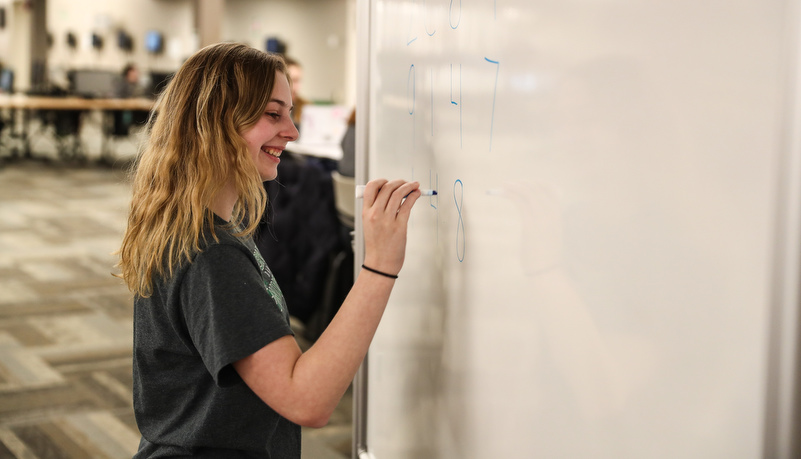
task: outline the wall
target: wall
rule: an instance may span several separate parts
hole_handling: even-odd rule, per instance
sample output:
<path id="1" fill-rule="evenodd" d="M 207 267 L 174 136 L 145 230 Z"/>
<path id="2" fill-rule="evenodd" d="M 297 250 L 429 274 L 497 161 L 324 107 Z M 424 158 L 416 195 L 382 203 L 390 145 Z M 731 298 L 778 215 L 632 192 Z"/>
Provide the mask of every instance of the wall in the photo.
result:
<path id="1" fill-rule="evenodd" d="M 346 46 L 356 46 L 348 37 L 346 29 L 348 8 L 345 0 L 228 0 L 222 31 L 223 39 L 247 42 L 257 48 L 264 49 L 266 37 L 276 36 L 287 44 L 287 54 L 299 61 L 304 69 L 303 96 L 313 100 L 332 100 L 338 103 L 345 103 Z"/>
<path id="2" fill-rule="evenodd" d="M 12 9 L 10 0 L 0 0 L 0 7 L 5 9 L 6 22 L 4 28 L 0 29 L 0 65 L 7 65 L 10 55 L 10 39 L 12 31 L 11 23 L 13 25 Z"/>
<path id="3" fill-rule="evenodd" d="M 199 46 L 195 28 L 194 0 L 111 0 L 100 2 L 89 0 L 47 0 L 47 27 L 54 40 L 47 54 L 50 77 L 55 83 L 63 83 L 67 69 L 82 68 L 119 70 L 129 61 L 137 62 L 144 71 L 172 71 Z M 328 100 L 349 105 L 354 105 L 355 78 L 351 67 L 355 67 L 355 0 L 227 0 L 221 26 L 221 40 L 243 41 L 263 50 L 267 36 L 277 36 L 289 45 L 289 53 L 301 62 L 305 68 L 304 96 L 313 100 Z M 6 6 L 7 27 L 0 30 L 0 63 L 18 62 L 20 40 L 14 37 L 26 31 L 14 29 L 14 11 L 16 7 L 24 8 L 24 3 L 0 0 L 0 6 Z M 165 35 L 165 52 L 159 56 L 147 55 L 142 46 L 145 32 L 151 29 L 161 30 Z M 134 51 L 129 54 L 117 48 L 116 31 L 123 27 L 134 39 Z M 99 51 L 91 48 L 91 34 L 94 30 L 104 38 L 104 48 Z M 66 35 L 70 30 L 79 38 L 76 49 L 70 49 L 66 43 Z"/>
<path id="4" fill-rule="evenodd" d="M 46 47 L 44 40 L 39 39 L 30 32 L 36 28 L 37 23 L 43 22 L 39 8 L 45 8 L 45 0 L 33 0 L 27 2 L 0 0 L 0 5 L 5 11 L 5 27 L 0 30 L 0 67 L 5 67 L 15 69 L 15 87 L 27 89 L 25 82 L 30 81 L 31 63 L 35 61 L 41 62 L 45 59 Z"/>
<path id="5" fill-rule="evenodd" d="M 33 15 L 30 9 L 25 7 L 21 2 L 11 2 L 9 6 L 7 13 L 10 18 L 8 30 L 8 55 L 7 60 L 9 67 L 16 69 L 15 82 L 15 88 L 25 87 L 25 82 L 30 80 L 30 63 L 33 52 L 30 30 L 33 19 Z"/>
<path id="6" fill-rule="evenodd" d="M 166 71 L 175 70 L 185 58 L 197 49 L 194 29 L 194 9 L 192 0 L 119 0 L 100 2 L 89 0 L 49 0 L 47 15 L 48 28 L 53 37 L 53 44 L 49 52 L 49 67 L 52 77 L 58 80 L 63 78 L 63 72 L 72 68 L 83 68 L 119 70 L 129 61 L 137 62 L 143 70 Z M 143 48 L 143 42 L 146 31 L 152 29 L 165 33 L 165 52 L 158 56 L 149 55 Z M 134 39 L 133 53 L 125 53 L 117 47 L 117 31 L 120 27 L 129 33 Z M 91 34 L 94 30 L 104 38 L 104 48 L 99 51 L 91 48 Z M 77 36 L 78 42 L 76 49 L 69 49 L 65 36 L 71 31 Z"/>

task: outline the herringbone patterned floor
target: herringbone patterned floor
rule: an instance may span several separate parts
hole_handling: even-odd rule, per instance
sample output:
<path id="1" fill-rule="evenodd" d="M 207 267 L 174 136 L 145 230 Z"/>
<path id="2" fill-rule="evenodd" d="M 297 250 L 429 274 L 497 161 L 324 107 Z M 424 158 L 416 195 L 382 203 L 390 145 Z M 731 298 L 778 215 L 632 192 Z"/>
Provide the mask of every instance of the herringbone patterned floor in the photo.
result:
<path id="1" fill-rule="evenodd" d="M 32 162 L 19 162 L 0 166 L 0 458 L 50 459 L 129 458 L 137 448 L 139 437 L 133 415 L 131 385 L 132 303 L 126 287 L 111 274 L 115 260 L 111 253 L 119 246 L 129 199 L 129 188 L 121 168 L 78 167 Z M 349 457 L 351 420 L 350 397 L 345 398 L 326 429 L 304 429 L 304 458 L 315 459 Z"/>

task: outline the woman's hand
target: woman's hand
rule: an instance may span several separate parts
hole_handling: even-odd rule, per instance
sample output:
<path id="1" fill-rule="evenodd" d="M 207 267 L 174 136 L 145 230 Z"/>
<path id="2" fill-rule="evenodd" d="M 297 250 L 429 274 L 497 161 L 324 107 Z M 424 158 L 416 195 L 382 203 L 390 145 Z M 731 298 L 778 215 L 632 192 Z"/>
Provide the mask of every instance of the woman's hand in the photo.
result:
<path id="1" fill-rule="evenodd" d="M 421 195 L 418 182 L 407 182 L 403 180 L 388 181 L 384 179 L 371 180 L 365 187 L 362 212 L 365 247 L 365 265 L 388 274 L 397 275 L 401 269 L 404 262 L 408 221 L 412 207 Z"/>

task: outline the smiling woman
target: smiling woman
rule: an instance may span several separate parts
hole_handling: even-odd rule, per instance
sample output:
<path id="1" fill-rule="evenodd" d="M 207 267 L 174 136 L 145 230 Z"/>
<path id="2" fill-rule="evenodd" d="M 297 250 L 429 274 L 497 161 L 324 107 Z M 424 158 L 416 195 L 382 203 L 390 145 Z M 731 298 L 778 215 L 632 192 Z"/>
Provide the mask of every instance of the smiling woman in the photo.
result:
<path id="1" fill-rule="evenodd" d="M 261 177 L 263 181 L 275 179 L 277 175 L 277 167 L 280 162 L 280 157 L 288 142 L 298 139 L 298 131 L 293 122 L 291 116 L 292 99 L 291 92 L 287 78 L 284 73 L 277 71 L 273 91 L 264 113 L 254 125 L 242 133 Z"/>
<path id="2" fill-rule="evenodd" d="M 411 210 L 420 194 L 418 182 L 375 180 L 366 185 L 363 205 L 366 271 L 359 278 L 328 328 L 305 354 L 294 340 L 284 295 L 251 238 L 267 201 L 261 181 L 274 179 L 284 146 L 299 135 L 290 118 L 292 99 L 283 58 L 241 44 L 227 43 L 205 47 L 185 62 L 157 101 L 147 146 L 138 159 L 133 176 L 133 193 L 127 228 L 119 251 L 121 276 L 134 294 L 134 346 L 133 369 L 135 415 L 142 437 L 136 458 L 173 456 L 300 458 L 300 426 L 318 427 L 325 425 L 362 361 L 385 308 L 405 256 L 407 225 Z"/>

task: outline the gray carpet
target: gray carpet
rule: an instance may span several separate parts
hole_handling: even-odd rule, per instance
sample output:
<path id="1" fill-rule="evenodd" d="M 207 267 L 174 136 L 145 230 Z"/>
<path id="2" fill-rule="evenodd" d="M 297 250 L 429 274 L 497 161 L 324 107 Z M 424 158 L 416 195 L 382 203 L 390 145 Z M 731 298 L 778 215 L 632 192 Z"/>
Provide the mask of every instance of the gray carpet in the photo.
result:
<path id="1" fill-rule="evenodd" d="M 132 305 L 130 295 L 121 281 L 111 276 L 116 251 L 124 226 L 130 191 L 121 168 L 84 166 L 80 167 L 22 161 L 0 165 L 0 458 L 50 459 L 73 458 L 130 458 L 138 445 L 139 435 L 133 416 L 131 386 Z M 351 399 L 349 391 L 328 426 L 322 429 L 304 429 L 304 459 L 350 458 L 351 418 Z"/>

